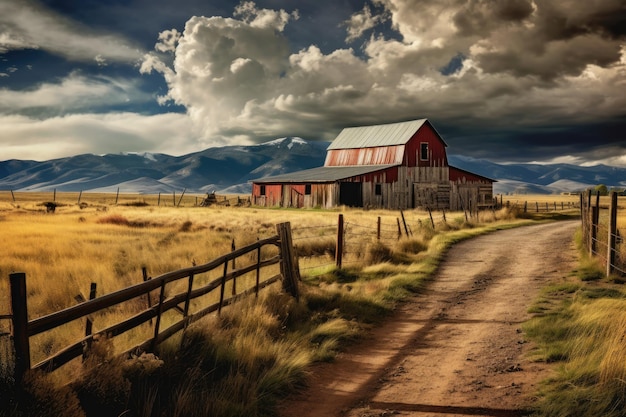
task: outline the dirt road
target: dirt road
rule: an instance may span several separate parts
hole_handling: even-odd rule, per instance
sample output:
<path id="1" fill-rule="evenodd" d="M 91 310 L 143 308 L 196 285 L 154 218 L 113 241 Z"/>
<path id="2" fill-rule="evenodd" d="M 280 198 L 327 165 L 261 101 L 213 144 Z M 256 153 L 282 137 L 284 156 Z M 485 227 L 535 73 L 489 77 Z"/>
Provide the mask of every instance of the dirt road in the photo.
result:
<path id="1" fill-rule="evenodd" d="M 520 328 L 521 323 L 530 317 L 526 310 L 544 285 L 567 276 L 575 267 L 576 253 L 571 239 L 578 223 L 569 221 L 501 231 L 459 243 L 452 248 L 426 292 L 400 307 L 393 317 L 332 363 L 315 366 L 308 390 L 280 405 L 281 417 L 367 417 L 396 415 L 421 417 L 480 416 L 522 416 L 532 403 L 537 384 L 552 372 L 546 364 L 530 362 L 526 354 L 533 346 L 526 342 Z"/>

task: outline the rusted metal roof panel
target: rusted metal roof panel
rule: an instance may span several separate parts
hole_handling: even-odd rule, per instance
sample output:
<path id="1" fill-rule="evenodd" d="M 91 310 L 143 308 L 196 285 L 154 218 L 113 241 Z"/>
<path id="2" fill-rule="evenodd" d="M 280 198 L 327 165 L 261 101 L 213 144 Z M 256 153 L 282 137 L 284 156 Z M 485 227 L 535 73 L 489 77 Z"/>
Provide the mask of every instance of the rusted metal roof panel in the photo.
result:
<path id="1" fill-rule="evenodd" d="M 396 164 L 387 164 L 389 165 L 351 166 L 320 167 L 291 173 L 257 179 L 253 180 L 254 183 L 296 183 L 319 182 L 333 182 L 386 169 L 398 165 Z"/>
<path id="2" fill-rule="evenodd" d="M 352 127 L 343 129 L 334 141 L 329 145 L 328 150 L 337 149 L 352 149 L 359 148 L 380 147 L 406 144 L 413 136 L 427 121 L 427 119 L 416 120 L 396 123 L 359 127 Z"/>
<path id="3" fill-rule="evenodd" d="M 400 165 L 403 161 L 405 145 L 392 145 L 394 146 L 353 149 L 340 149 L 328 150 L 325 162 L 325 166 L 340 166 L 363 165 L 386 165 L 393 164 Z"/>

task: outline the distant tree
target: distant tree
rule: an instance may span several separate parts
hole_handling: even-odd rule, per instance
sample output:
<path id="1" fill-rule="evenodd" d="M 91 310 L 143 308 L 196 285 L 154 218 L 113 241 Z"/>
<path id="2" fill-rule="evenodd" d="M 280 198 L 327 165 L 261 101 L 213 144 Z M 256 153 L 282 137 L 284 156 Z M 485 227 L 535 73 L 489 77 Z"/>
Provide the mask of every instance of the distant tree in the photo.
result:
<path id="1" fill-rule="evenodd" d="M 595 186 L 594 191 L 595 193 L 599 192 L 600 194 L 600 195 L 604 196 L 608 195 L 608 188 L 607 186 L 603 184 L 598 184 L 600 185 Z"/>

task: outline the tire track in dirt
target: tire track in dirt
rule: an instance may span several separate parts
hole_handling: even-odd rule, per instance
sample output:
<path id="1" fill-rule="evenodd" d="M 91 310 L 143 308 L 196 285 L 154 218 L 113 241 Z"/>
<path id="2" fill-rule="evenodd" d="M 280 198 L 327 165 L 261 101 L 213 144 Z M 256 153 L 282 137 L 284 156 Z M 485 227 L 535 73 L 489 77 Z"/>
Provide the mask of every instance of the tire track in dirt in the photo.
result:
<path id="1" fill-rule="evenodd" d="M 576 258 L 572 237 L 578 222 L 573 221 L 537 225 L 496 232 L 459 243 L 450 249 L 436 276 L 423 294 L 403 304 L 392 317 L 331 363 L 315 365 L 308 389 L 280 404 L 280 417 L 329 417 L 333 416 L 366 417 L 396 415 L 425 417 L 476 416 L 522 416 L 532 403 L 537 383 L 549 375 L 549 367 L 544 364 L 531 362 L 525 355 L 532 346 L 524 340 L 519 325 L 530 317 L 526 311 L 543 285 L 567 276 L 575 266 Z"/>

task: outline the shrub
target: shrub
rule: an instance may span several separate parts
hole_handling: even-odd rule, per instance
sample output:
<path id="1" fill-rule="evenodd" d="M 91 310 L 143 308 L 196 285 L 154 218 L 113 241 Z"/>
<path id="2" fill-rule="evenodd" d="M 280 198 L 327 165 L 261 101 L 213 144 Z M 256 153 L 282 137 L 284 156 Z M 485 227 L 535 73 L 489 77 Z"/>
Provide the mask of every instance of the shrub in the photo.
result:
<path id="1" fill-rule="evenodd" d="M 393 259 L 393 251 L 389 247 L 384 244 L 380 242 L 376 242 L 368 246 L 366 257 L 366 264 L 370 265 L 387 262 L 391 262 Z"/>
<path id="2" fill-rule="evenodd" d="M 125 217 L 121 215 L 117 214 L 113 214 L 101 218 L 97 220 L 98 225 L 99 224 L 111 224 L 116 225 L 129 226 L 130 224 L 129 220 Z"/>
<path id="3" fill-rule="evenodd" d="M 399 247 L 402 252 L 414 254 L 428 250 L 428 245 L 422 241 L 417 239 L 409 239 L 407 240 L 403 240 L 399 242 Z"/>

